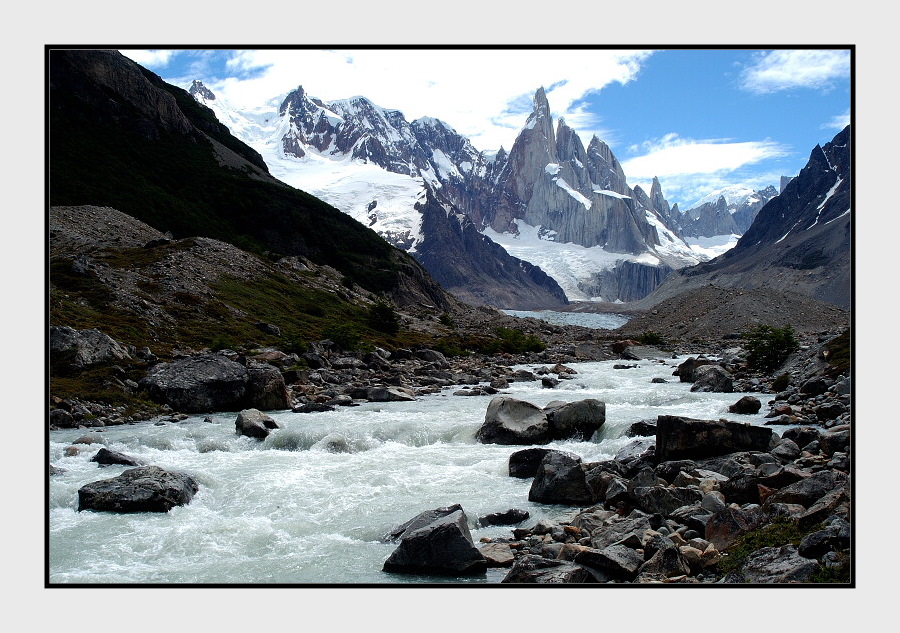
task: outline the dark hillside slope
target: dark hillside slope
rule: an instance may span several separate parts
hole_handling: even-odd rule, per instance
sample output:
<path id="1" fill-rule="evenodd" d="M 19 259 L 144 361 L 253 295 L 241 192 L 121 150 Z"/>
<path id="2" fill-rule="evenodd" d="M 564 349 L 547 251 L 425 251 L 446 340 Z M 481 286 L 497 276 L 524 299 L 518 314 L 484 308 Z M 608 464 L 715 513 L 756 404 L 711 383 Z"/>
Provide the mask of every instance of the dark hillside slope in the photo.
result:
<path id="1" fill-rule="evenodd" d="M 185 91 L 168 84 L 115 51 L 49 49 L 48 54 L 49 197 L 51 205 L 92 205 L 114 207 L 176 238 L 200 236 L 217 239 L 271 258 L 296 254 L 333 267 L 365 289 L 396 295 L 399 287 L 414 291 L 415 297 L 443 308 L 448 298 L 412 258 L 387 244 L 374 232 L 313 196 L 292 188 L 273 178 L 256 152 L 229 134 L 206 107 L 200 105 Z"/>

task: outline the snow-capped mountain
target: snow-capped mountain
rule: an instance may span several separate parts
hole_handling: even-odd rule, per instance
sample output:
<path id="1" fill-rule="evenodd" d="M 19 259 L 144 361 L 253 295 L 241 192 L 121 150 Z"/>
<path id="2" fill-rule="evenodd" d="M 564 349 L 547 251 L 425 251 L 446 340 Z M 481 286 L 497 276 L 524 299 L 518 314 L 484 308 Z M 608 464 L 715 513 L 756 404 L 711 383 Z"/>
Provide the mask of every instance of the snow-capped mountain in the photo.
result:
<path id="1" fill-rule="evenodd" d="M 779 193 L 773 185 L 756 191 L 744 186 L 736 185 L 712 192 L 687 209 L 678 220 L 679 229 L 685 238 L 698 237 L 735 236 L 735 240 L 748 230 L 760 209 Z"/>
<path id="2" fill-rule="evenodd" d="M 213 109 L 220 121 L 262 154 L 273 176 L 322 199 L 378 232 L 388 241 L 416 256 L 438 280 L 452 272 L 437 269 L 460 253 L 437 257 L 435 245 L 424 246 L 433 236 L 423 228 L 423 201 L 427 198 L 443 206 L 447 219 L 462 215 L 485 239 L 501 245 L 505 252 L 547 272 L 570 300 L 629 301 L 646 295 L 672 270 L 707 260 L 711 255 L 686 243 L 679 234 L 677 206 L 670 209 L 656 180 L 650 194 L 629 187 L 621 167 L 607 145 L 594 136 L 585 148 L 577 134 L 562 120 L 554 123 L 543 88 L 535 92 L 534 109 L 509 152 L 502 148 L 495 153 L 479 152 L 447 123 L 428 117 L 408 122 L 400 111 L 383 108 L 360 96 L 328 103 L 308 95 L 302 86 L 282 97 L 276 109 L 273 100 L 250 113 L 229 108 L 198 80 L 189 89 L 196 100 Z M 489 275 L 474 274 L 472 280 L 482 288 L 456 292 L 490 302 Z M 543 288 L 548 294 L 529 298 L 528 303 L 550 301 L 556 289 Z M 540 275 L 530 274 L 514 283 L 534 284 Z M 486 252 L 475 259 L 486 263 Z"/>

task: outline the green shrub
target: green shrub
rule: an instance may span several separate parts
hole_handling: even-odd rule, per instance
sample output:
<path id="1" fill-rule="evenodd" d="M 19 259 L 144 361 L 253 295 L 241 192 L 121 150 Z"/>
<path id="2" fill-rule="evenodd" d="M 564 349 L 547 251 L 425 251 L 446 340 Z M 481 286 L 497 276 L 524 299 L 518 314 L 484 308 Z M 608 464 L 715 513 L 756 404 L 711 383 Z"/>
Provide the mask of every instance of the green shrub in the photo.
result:
<path id="1" fill-rule="evenodd" d="M 217 335 L 209 342 L 209 347 L 212 352 L 216 352 L 227 349 L 232 349 L 233 351 L 236 347 L 233 341 L 227 337 L 222 335 Z"/>
<path id="2" fill-rule="evenodd" d="M 446 326 L 451 328 L 455 328 L 456 322 L 452 315 L 451 316 L 448 312 L 444 312 L 439 318 L 440 323 Z"/>
<path id="3" fill-rule="evenodd" d="M 463 356 L 467 354 L 467 350 L 462 347 L 457 340 L 446 337 L 437 340 L 431 347 L 437 351 L 441 352 L 444 356 L 449 358 Z"/>
<path id="4" fill-rule="evenodd" d="M 657 333 L 653 331 L 646 331 L 638 337 L 639 342 L 644 345 L 651 345 L 655 346 L 665 344 L 665 341 L 662 336 Z"/>
<path id="5" fill-rule="evenodd" d="M 804 530 L 799 528 L 797 524 L 787 518 L 781 518 L 769 524 L 740 536 L 735 543 L 722 552 L 723 556 L 717 565 L 717 571 L 721 574 L 737 571 L 752 554 L 760 549 L 767 547 L 776 547 L 786 545 L 792 545 L 796 547 L 805 536 L 822 528 L 821 523 Z"/>
<path id="6" fill-rule="evenodd" d="M 357 327 L 351 324 L 337 324 L 326 327 L 323 333 L 324 337 L 331 340 L 340 349 L 346 351 L 351 351 L 359 348 L 362 341 L 362 336 Z"/>
<path id="7" fill-rule="evenodd" d="M 519 329 L 500 327 L 495 330 L 495 334 L 500 340 L 497 351 L 517 354 L 529 352 L 542 352 L 548 347 L 539 338 L 532 334 L 526 335 Z"/>
<path id="8" fill-rule="evenodd" d="M 750 368 L 770 372 L 776 369 L 795 351 L 799 348 L 799 343 L 796 338 L 792 326 L 788 325 L 781 328 L 775 328 L 765 325 L 759 325 L 743 335 L 746 340 L 745 346 L 748 352 L 747 363 Z"/>

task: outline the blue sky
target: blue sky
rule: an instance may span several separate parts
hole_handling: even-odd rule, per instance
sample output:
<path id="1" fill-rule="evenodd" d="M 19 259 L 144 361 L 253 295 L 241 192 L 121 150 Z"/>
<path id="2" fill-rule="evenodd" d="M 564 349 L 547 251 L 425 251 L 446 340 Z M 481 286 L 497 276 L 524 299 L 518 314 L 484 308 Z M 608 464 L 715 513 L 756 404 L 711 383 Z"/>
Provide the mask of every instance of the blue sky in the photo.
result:
<path id="1" fill-rule="evenodd" d="M 329 101 L 363 94 L 382 107 L 401 110 L 409 121 L 424 115 L 441 119 L 470 138 L 478 149 L 510 148 L 531 110 L 534 91 L 543 85 L 555 117 L 562 117 L 588 142 L 593 133 L 606 142 L 623 165 L 628 182 L 645 186 L 657 175 L 670 202 L 685 206 L 726 185 L 742 184 L 755 189 L 779 184 L 780 175 L 794 175 L 804 166 L 814 145 L 828 142 L 851 120 L 850 50 L 724 49 L 613 50 L 596 48 L 460 49 L 383 48 L 379 49 L 129 50 L 123 52 L 172 83 L 186 88 L 196 78 L 237 108 L 260 108 L 302 84 L 309 94 Z"/>

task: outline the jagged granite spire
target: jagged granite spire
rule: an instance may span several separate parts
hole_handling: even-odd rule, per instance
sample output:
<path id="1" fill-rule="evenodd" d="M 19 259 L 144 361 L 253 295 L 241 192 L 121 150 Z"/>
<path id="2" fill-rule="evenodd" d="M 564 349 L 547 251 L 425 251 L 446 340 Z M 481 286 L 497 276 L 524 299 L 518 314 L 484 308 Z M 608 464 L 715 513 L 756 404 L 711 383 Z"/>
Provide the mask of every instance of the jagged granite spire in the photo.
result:
<path id="1" fill-rule="evenodd" d="M 200 81 L 201 80 L 193 80 L 188 92 L 196 99 L 202 99 L 208 101 L 214 101 L 216 98 L 215 94 Z"/>

